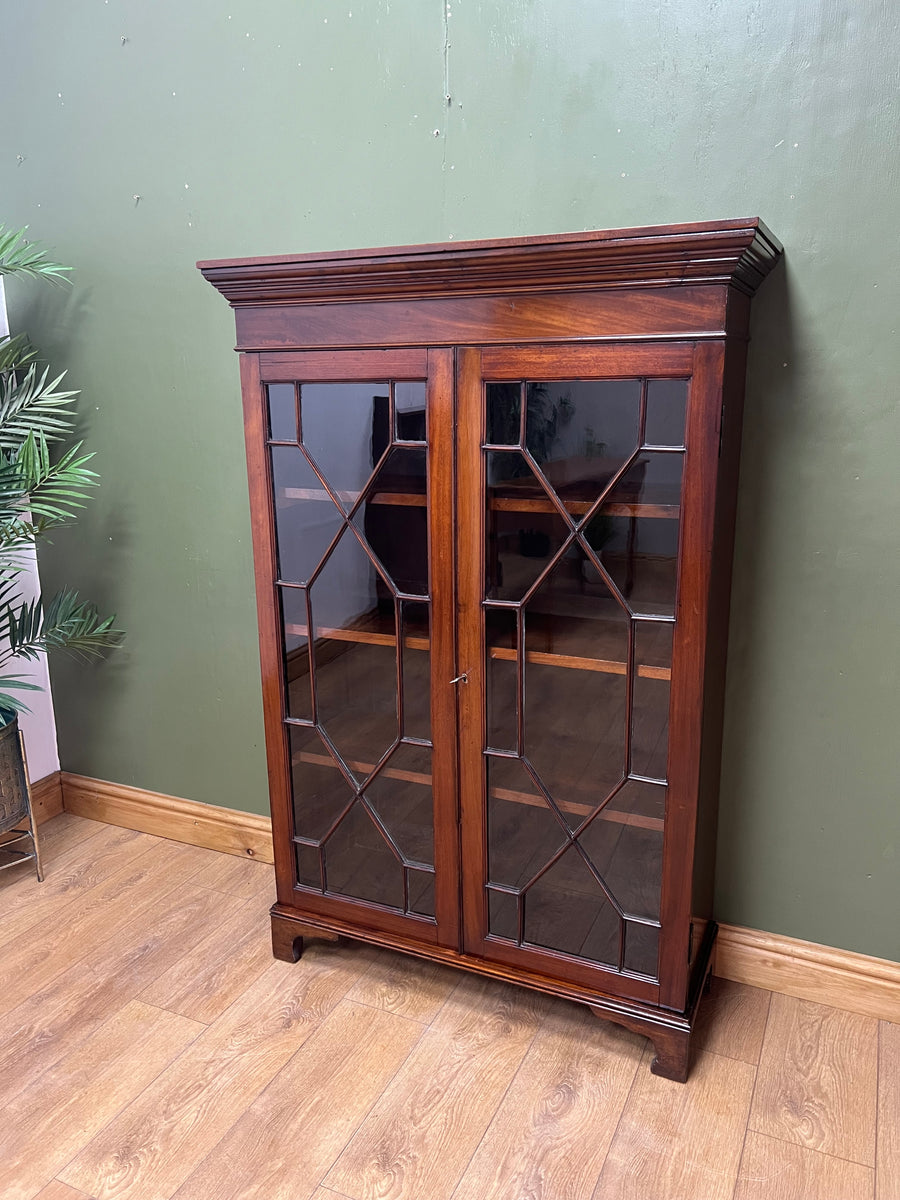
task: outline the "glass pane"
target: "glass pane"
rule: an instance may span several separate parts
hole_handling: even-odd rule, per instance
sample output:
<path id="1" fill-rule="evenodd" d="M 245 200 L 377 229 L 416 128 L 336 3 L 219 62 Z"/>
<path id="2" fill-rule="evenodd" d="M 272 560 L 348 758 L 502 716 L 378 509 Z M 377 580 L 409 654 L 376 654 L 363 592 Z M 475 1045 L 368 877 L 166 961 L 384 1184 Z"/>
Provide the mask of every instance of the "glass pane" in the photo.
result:
<path id="1" fill-rule="evenodd" d="M 618 961 L 618 932 L 621 921 L 575 847 L 571 847 L 525 892 L 525 941 L 559 951 L 615 965 Z"/>
<path id="2" fill-rule="evenodd" d="M 365 795 L 379 816 L 406 862 L 433 865 L 434 861 L 432 818 L 432 796 L 431 749 L 401 743 L 365 790 Z"/>
<path id="3" fill-rule="evenodd" d="M 317 718 L 360 783 L 398 738 L 395 628 L 393 619 L 379 619 L 379 587 L 385 587 L 353 533 L 347 529 L 310 589 L 315 639 Z"/>
<path id="4" fill-rule="evenodd" d="M 425 449 L 393 448 L 367 491 L 365 499 L 354 515 L 355 522 L 398 591 L 416 595 L 428 595 L 428 554 L 426 456 Z"/>
<path id="5" fill-rule="evenodd" d="M 297 836 L 319 842 L 354 799 L 355 791 L 349 784 L 326 746 L 313 728 L 290 725 L 288 731 L 294 799 L 294 826 Z"/>
<path id="6" fill-rule="evenodd" d="M 619 482 L 598 515 L 588 524 L 585 537 L 634 613 L 653 615 L 674 615 L 676 594 L 676 576 L 679 530 L 681 478 L 683 459 L 682 453 L 643 452 Z"/>
<path id="7" fill-rule="evenodd" d="M 488 868 L 490 881 L 512 887 L 523 886 L 566 842 L 565 833 L 520 760 L 488 756 Z"/>
<path id="8" fill-rule="evenodd" d="M 640 417 L 641 380 L 633 380 L 536 382 L 527 384 L 526 445 L 570 513 L 580 518 L 599 496 L 612 477 L 638 448 Z"/>
<path id="9" fill-rule="evenodd" d="M 312 888 L 318 891 L 322 890 L 321 883 L 320 852 L 318 848 L 302 844 L 296 846 L 297 881 L 300 885 Z"/>
<path id="10" fill-rule="evenodd" d="M 487 725 L 487 745 L 494 748 L 514 752 L 518 750 L 518 674 L 516 661 L 518 642 L 516 612 L 500 609 L 487 609 L 485 614 L 487 645 L 487 686 L 486 703 Z"/>
<path id="11" fill-rule="evenodd" d="M 310 667 L 307 632 L 306 590 L 301 588 L 284 587 L 279 588 L 282 618 L 286 705 L 288 715 L 295 718 L 312 720 L 310 683 Z"/>
<path id="12" fill-rule="evenodd" d="M 624 824 L 614 818 L 620 814 L 604 810 L 579 836 L 578 840 L 594 867 L 626 914 L 655 919 L 659 918 L 663 829 L 650 829 Z"/>
<path id="13" fill-rule="evenodd" d="M 350 811 L 325 843 L 326 886 L 328 892 L 334 892 L 399 909 L 403 909 L 403 867 L 374 821 L 358 799 Z"/>
<path id="14" fill-rule="evenodd" d="M 487 599 L 520 600 L 548 565 L 550 559 L 570 534 L 570 527 L 554 506 L 521 454 L 517 452 L 488 452 L 487 457 L 487 544 L 486 551 Z"/>
<path id="15" fill-rule="evenodd" d="M 664 820 L 667 788 L 659 784 L 629 779 L 614 795 L 605 811 L 610 814 L 617 813 L 628 820 L 623 823 L 654 829 L 662 830 Z"/>
<path id="16" fill-rule="evenodd" d="M 434 873 L 407 868 L 408 880 L 409 911 L 417 914 L 435 918 L 435 880 Z"/>
<path id="17" fill-rule="evenodd" d="M 647 407 L 644 443 L 648 445 L 671 446 L 679 447 L 684 446 L 686 409 L 688 385 L 688 380 L 657 380 L 648 380 Z"/>
<path id="18" fill-rule="evenodd" d="M 488 444 L 520 446 L 521 385 L 517 383 L 486 383 L 485 388 L 487 417 L 486 426 L 486 440 Z"/>
<path id="19" fill-rule="evenodd" d="M 426 424 L 426 385 L 424 381 L 400 382 L 395 384 L 395 401 L 396 439 L 400 441 L 412 441 L 424 443 L 427 435 Z"/>
<path id="20" fill-rule="evenodd" d="M 656 978 L 658 973 L 659 928 L 643 925 L 633 922 L 626 922 L 626 941 L 624 966 L 626 970 Z"/>
<path id="21" fill-rule="evenodd" d="M 337 492 L 344 507 L 348 510 L 369 479 L 378 456 L 373 459 L 378 434 L 376 412 L 384 423 L 387 419 L 389 386 L 385 383 L 302 384 L 300 402 L 302 442 L 321 472 Z"/>
<path id="22" fill-rule="evenodd" d="M 411 601 L 401 601 L 401 610 L 403 625 L 402 664 L 403 694 L 403 736 L 431 740 L 431 722 L 430 699 L 431 695 L 430 644 L 430 604 Z"/>
<path id="23" fill-rule="evenodd" d="M 272 453 L 285 507 L 278 543 L 307 588 L 281 588 L 289 716 L 316 722 L 313 728 L 290 726 L 297 836 L 323 842 L 326 890 L 403 910 L 406 887 L 406 911 L 434 915 L 433 818 L 430 748 L 401 743 L 402 737 L 430 737 L 430 689 L 426 448 L 392 445 L 393 436 L 419 440 L 425 438 L 424 383 L 301 384 L 300 421 L 304 449 L 274 447 Z M 298 852 L 298 869 L 309 879 L 315 862 L 305 850 Z M 310 534 L 310 513 L 318 514 L 323 531 L 317 541 Z M 402 600 L 398 592 L 421 596 L 421 600 Z M 331 500 L 327 487 L 341 495 Z"/>
<path id="24" fill-rule="evenodd" d="M 672 653 L 673 625 L 651 622 L 635 622 L 635 628 L 631 763 L 630 769 L 632 773 L 660 780 L 666 780 L 668 745 L 668 723 Z"/>
<path id="25" fill-rule="evenodd" d="M 488 928 L 491 935 L 518 942 L 518 895 L 488 889 Z"/>
<path id="26" fill-rule="evenodd" d="M 305 583 L 315 570 L 343 523 L 343 517 L 316 476 L 302 451 L 294 447 L 272 446 L 271 453 L 274 493 L 274 507 L 280 578 L 288 582 Z"/>
<path id="27" fill-rule="evenodd" d="M 296 442 L 298 437 L 296 414 L 295 389 L 294 384 L 270 384 L 267 389 L 268 397 L 269 423 L 270 436 L 272 440 Z"/>
<path id="28" fill-rule="evenodd" d="M 580 579 L 564 558 L 527 605 L 525 615 L 525 755 L 573 829 L 581 825 L 625 777 L 626 677 L 629 617 L 599 583 L 591 596 L 584 593 Z"/>

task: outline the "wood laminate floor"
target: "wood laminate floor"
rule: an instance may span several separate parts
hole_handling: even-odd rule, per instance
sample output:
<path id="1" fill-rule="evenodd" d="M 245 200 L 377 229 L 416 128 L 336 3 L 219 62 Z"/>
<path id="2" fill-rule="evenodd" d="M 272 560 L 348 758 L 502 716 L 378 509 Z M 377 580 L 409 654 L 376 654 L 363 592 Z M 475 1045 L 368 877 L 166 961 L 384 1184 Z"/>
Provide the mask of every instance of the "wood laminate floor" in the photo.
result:
<path id="1" fill-rule="evenodd" d="M 354 943 L 311 945 L 296 966 L 271 959 L 267 913 L 272 894 L 271 867 L 64 815 L 42 827 L 47 880 L 38 885 L 28 863 L 0 875 L 0 1196 L 5 1200 L 625 1200 L 896 1200 L 900 1197 L 900 1026 L 717 979 L 705 1005 L 691 1078 L 685 1086 L 651 1076 L 647 1041 L 592 1017 L 585 1008 Z"/>

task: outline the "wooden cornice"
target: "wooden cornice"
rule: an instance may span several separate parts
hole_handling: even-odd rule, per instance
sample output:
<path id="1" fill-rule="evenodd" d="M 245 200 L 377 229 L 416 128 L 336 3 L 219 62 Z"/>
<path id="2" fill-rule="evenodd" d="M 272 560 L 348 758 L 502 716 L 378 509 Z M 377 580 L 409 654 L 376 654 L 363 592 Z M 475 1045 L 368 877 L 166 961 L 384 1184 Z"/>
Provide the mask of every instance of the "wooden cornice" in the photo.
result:
<path id="1" fill-rule="evenodd" d="M 304 255 L 206 261 L 196 264 L 206 279 L 235 307 L 360 302 L 511 293 L 678 285 L 686 283 L 731 284 L 751 296 L 783 252 L 781 245 L 758 218 L 729 221 L 562 234 L 539 237 L 366 249 Z"/>

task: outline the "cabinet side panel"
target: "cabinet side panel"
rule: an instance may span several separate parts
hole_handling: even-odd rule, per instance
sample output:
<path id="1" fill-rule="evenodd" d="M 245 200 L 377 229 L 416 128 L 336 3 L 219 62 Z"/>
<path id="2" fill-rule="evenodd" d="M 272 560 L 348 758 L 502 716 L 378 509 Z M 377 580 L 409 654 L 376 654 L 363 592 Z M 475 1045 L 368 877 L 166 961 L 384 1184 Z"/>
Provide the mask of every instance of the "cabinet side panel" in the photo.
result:
<path id="1" fill-rule="evenodd" d="M 271 504 L 271 488 L 266 450 L 267 417 L 265 388 L 261 381 L 259 356 L 241 354 L 241 373 L 255 578 L 260 646 L 260 660 L 267 759 L 278 899 L 284 904 L 292 896 L 294 872 L 291 850 L 292 826 L 287 758 L 282 721 L 283 706 L 280 644 L 273 585 L 276 574 L 275 540 Z"/>
<path id="2" fill-rule="evenodd" d="M 748 300 L 736 292 L 734 308 L 741 310 L 732 336 L 728 339 L 725 350 L 721 446 L 717 484 L 704 695 L 702 750 L 698 796 L 698 819 L 692 912 L 695 922 L 693 951 L 698 950 L 702 937 L 702 924 L 712 919 L 725 686 L 734 544 L 747 352 L 746 332 Z"/>
<path id="3" fill-rule="evenodd" d="M 695 355 L 686 436 L 687 454 L 682 502 L 682 543 L 680 553 L 678 601 L 672 671 L 669 767 L 670 785 L 665 839 L 661 911 L 662 929 L 660 972 L 661 1005 L 683 1012 L 688 1000 L 688 979 L 702 737 L 712 554 L 715 523 L 714 509 L 718 463 L 724 349 L 721 343 L 698 344 Z"/>

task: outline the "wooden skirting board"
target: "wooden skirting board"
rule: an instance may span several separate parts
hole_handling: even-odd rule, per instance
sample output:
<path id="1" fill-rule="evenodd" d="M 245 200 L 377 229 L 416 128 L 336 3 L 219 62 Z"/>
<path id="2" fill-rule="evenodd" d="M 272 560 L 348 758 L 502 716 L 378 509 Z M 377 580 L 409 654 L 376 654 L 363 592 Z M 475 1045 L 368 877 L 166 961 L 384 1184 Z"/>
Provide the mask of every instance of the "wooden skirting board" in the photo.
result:
<path id="1" fill-rule="evenodd" d="M 713 972 L 723 978 L 894 1022 L 900 1022 L 900 963 L 889 961 L 765 932 L 727 925 L 720 925 Z M 33 784 L 35 809 L 41 821 L 61 810 L 53 807 L 61 786 L 63 810 L 80 816 L 227 853 L 273 862 L 271 827 L 268 817 L 191 801 L 64 772 Z M 44 807 L 39 809 L 39 789 Z"/>
<path id="2" fill-rule="evenodd" d="M 60 772 L 56 771 L 39 780 L 31 782 L 31 798 L 35 819 L 38 825 L 43 823 L 63 812 L 63 798 Z"/>
<path id="3" fill-rule="evenodd" d="M 183 799 L 128 786 L 63 772 L 61 776 L 64 810 L 91 819 L 125 827 L 206 848 L 272 863 L 273 855 L 270 818 L 262 816 Z"/>

